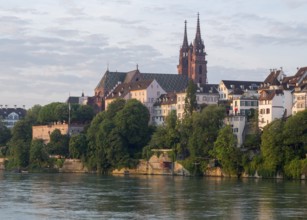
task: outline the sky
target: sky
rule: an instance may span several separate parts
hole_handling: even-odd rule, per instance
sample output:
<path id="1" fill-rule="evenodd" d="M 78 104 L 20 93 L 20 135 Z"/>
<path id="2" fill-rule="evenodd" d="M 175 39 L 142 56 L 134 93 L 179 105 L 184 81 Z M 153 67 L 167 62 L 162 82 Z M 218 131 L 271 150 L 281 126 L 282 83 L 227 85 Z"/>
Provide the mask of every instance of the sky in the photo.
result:
<path id="1" fill-rule="evenodd" d="M 307 0 L 188 0 L 146 0 L 42 0 L 0 0 L 0 105 L 11 107 L 24 105 L 27 109 L 36 104 L 44 105 L 53 102 L 65 102 L 69 96 L 80 96 L 83 91 L 86 96 L 93 96 L 95 87 L 107 69 L 121 72 L 135 70 L 137 64 L 141 73 L 177 73 L 177 66 L 179 58 L 179 50 L 183 40 L 184 21 L 187 20 L 188 41 L 193 42 L 196 31 L 197 13 L 199 13 L 201 32 L 207 54 L 209 83 L 218 83 L 222 80 L 246 80 L 263 81 L 271 69 L 283 68 L 286 75 L 294 75 L 298 67 L 307 66 Z"/>

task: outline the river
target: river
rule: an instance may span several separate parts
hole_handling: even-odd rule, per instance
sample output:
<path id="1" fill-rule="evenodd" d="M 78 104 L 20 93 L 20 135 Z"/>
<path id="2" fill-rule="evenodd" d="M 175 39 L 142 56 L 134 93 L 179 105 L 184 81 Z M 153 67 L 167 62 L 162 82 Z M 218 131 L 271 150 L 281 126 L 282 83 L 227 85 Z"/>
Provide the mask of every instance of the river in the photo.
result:
<path id="1" fill-rule="evenodd" d="M 19 219 L 23 220 L 44 219 L 146 219 L 280 219 L 307 219 L 307 184 L 303 181 L 267 180 L 255 179 L 202 178 L 162 176 L 104 176 L 88 174 L 18 174 L 0 172 L 0 219 Z"/>

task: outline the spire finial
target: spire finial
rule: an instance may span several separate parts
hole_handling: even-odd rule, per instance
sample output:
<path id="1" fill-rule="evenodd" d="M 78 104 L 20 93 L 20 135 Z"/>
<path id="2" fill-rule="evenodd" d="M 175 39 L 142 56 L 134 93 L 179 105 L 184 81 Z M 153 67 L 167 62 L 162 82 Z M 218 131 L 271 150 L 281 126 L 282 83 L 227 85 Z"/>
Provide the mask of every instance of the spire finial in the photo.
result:
<path id="1" fill-rule="evenodd" d="M 138 71 L 138 64 L 136 64 L 136 68 Z"/>
<path id="2" fill-rule="evenodd" d="M 107 71 L 109 71 L 109 62 L 107 62 Z"/>

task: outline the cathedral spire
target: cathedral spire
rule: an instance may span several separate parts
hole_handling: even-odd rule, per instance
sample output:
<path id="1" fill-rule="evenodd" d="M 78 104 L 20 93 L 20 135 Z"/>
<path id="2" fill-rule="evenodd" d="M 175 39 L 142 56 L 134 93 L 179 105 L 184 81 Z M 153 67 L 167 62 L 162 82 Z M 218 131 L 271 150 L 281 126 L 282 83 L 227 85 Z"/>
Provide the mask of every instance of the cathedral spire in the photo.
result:
<path id="1" fill-rule="evenodd" d="M 199 12 L 197 15 L 197 28 L 196 35 L 195 39 L 200 40 L 201 40 L 200 24 L 199 16 Z"/>
<path id="2" fill-rule="evenodd" d="M 187 48 L 188 48 L 188 44 L 187 31 L 187 21 L 185 20 L 184 34 L 184 38 L 182 47 Z"/>

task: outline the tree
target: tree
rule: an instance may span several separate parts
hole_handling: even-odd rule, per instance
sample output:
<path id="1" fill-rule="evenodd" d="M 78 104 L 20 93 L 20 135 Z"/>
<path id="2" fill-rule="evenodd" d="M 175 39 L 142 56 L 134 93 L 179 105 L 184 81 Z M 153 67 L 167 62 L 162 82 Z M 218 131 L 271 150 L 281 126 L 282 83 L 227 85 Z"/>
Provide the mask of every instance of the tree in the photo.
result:
<path id="1" fill-rule="evenodd" d="M 54 109 L 54 114 L 55 120 L 53 121 L 57 121 L 64 122 L 64 121 L 68 123 L 69 119 L 69 108 L 68 104 L 64 103 L 61 103 L 57 105 Z"/>
<path id="2" fill-rule="evenodd" d="M 7 145 L 6 144 L 10 139 L 12 135 L 11 136 L 11 132 L 10 129 L 7 128 L 1 120 L 0 121 L 0 147 L 3 146 Z"/>
<path id="3" fill-rule="evenodd" d="M 17 169 L 26 168 L 29 164 L 29 144 L 21 139 L 17 139 L 19 140 L 12 140 L 8 143 L 9 147 L 9 163 L 8 167 L 11 168 L 19 168 Z"/>
<path id="4" fill-rule="evenodd" d="M 117 100 L 110 104 L 108 110 L 97 115 L 93 120 L 87 132 L 87 138 L 89 142 L 89 151 L 87 155 L 87 164 L 91 169 L 96 168 L 100 172 L 106 173 L 115 168 L 128 167 L 135 166 L 135 162 L 137 162 L 144 147 L 149 139 L 151 130 L 148 125 L 149 119 L 149 113 L 146 107 L 136 100 L 130 100 L 126 102 L 122 100 Z"/>
<path id="5" fill-rule="evenodd" d="M 240 155 L 240 151 L 236 146 L 236 139 L 233 134 L 230 126 L 226 126 L 221 129 L 217 138 L 214 144 L 214 147 L 211 153 L 213 156 L 217 158 L 222 167 L 224 172 L 231 175 L 232 174 L 239 174 L 240 161 L 241 161 Z"/>
<path id="6" fill-rule="evenodd" d="M 191 116 L 194 110 L 195 111 L 197 108 L 197 104 L 196 95 L 197 87 L 193 81 L 191 80 L 190 80 L 187 88 L 185 102 L 184 112 L 186 116 Z"/>
<path id="7" fill-rule="evenodd" d="M 27 111 L 25 118 L 25 119 L 29 124 L 33 125 L 37 125 L 38 123 L 38 121 L 39 113 L 42 108 L 40 105 L 34 105 L 33 107 L 28 110 Z"/>
<path id="8" fill-rule="evenodd" d="M 264 127 L 261 139 L 261 154 L 263 158 L 262 171 L 262 175 L 265 176 L 272 176 L 276 174 L 277 172 L 282 170 L 284 159 L 283 141 L 283 137 L 282 132 L 283 134 L 284 122 L 279 119 L 272 122 L 266 126 Z"/>
<path id="9" fill-rule="evenodd" d="M 304 111 L 300 112 L 299 112 L 295 115 L 289 118 L 288 119 L 285 123 L 283 133 L 283 140 L 285 147 L 289 148 L 293 153 L 291 158 L 286 158 L 288 162 L 296 157 L 299 157 L 299 159 L 305 158 L 305 154 L 307 153 L 307 110 Z"/>
<path id="10" fill-rule="evenodd" d="M 225 108 L 213 105 L 207 107 L 200 112 L 194 113 L 192 117 L 192 127 L 189 133 L 188 147 L 190 152 L 190 155 L 195 158 L 196 157 L 204 157 L 209 158 L 209 151 L 213 149 L 214 143 L 217 137 L 218 137 L 219 131 L 223 124 L 223 120 L 225 116 Z"/>
<path id="11" fill-rule="evenodd" d="M 45 147 L 43 140 L 37 139 L 36 140 L 32 140 L 30 150 L 30 163 L 32 167 L 43 167 L 43 164 L 49 161 L 49 157 Z"/>
<path id="12" fill-rule="evenodd" d="M 140 102 L 134 99 L 132 99 L 127 101 L 123 109 L 119 111 L 114 118 L 115 126 L 117 127 L 120 134 L 124 139 L 128 146 L 129 153 L 133 158 L 137 153 L 141 153 L 142 148 L 146 145 L 149 140 L 150 136 L 149 131 L 149 126 L 148 126 L 150 115 L 148 109 Z"/>
<path id="13" fill-rule="evenodd" d="M 53 122 L 58 121 L 57 115 L 55 114 L 57 106 L 61 105 L 62 103 L 57 102 L 53 102 L 53 103 L 48 104 L 42 107 L 39 112 L 38 118 L 38 122 L 41 124 L 47 124 Z"/>
<path id="14" fill-rule="evenodd" d="M 82 134 L 75 135 L 70 138 L 69 145 L 69 153 L 70 157 L 80 159 L 81 157 L 86 155 L 87 151 L 88 144 L 87 142 L 86 135 L 81 133 Z"/>
<path id="15" fill-rule="evenodd" d="M 93 107 L 92 107 L 88 105 L 79 105 L 79 107 L 76 111 L 76 116 L 77 114 L 76 119 L 77 117 L 76 121 L 80 123 L 85 123 L 89 122 L 93 119 L 95 112 L 94 114 L 94 110 Z"/>
<path id="16" fill-rule="evenodd" d="M 54 155 L 68 156 L 69 150 L 69 139 L 68 135 L 62 135 L 59 129 L 55 129 L 50 135 L 50 141 L 47 145 L 47 150 L 49 154 Z"/>

